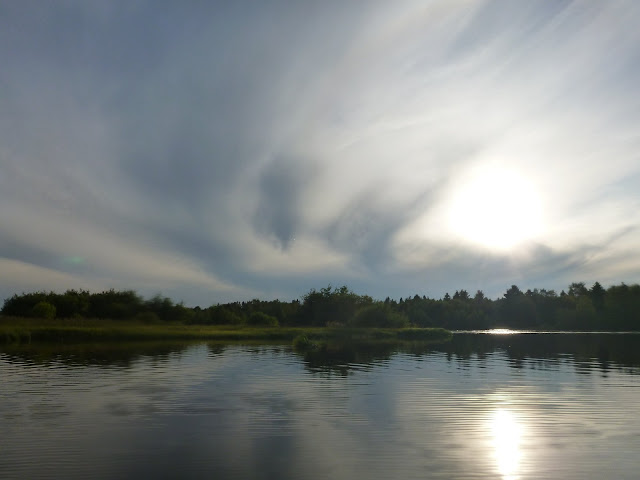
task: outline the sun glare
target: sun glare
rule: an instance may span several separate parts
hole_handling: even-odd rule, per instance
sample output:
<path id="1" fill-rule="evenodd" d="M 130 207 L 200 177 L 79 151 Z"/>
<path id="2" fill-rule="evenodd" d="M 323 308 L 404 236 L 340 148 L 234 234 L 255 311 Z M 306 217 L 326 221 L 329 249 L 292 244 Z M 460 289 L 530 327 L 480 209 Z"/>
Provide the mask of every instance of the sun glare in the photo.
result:
<path id="1" fill-rule="evenodd" d="M 491 427 L 493 439 L 494 451 L 497 467 L 500 474 L 504 480 L 515 480 L 517 477 L 521 455 L 520 450 L 521 432 L 521 428 L 515 416 L 508 410 L 500 408 L 495 411 L 491 418 Z"/>
<path id="2" fill-rule="evenodd" d="M 540 198 L 532 184 L 523 176 L 513 171 L 498 169 L 475 174 L 461 183 L 455 190 L 448 215 L 449 226 L 453 232 L 464 240 L 471 243 L 495 250 L 508 250 L 537 236 L 541 229 L 541 213 Z"/>

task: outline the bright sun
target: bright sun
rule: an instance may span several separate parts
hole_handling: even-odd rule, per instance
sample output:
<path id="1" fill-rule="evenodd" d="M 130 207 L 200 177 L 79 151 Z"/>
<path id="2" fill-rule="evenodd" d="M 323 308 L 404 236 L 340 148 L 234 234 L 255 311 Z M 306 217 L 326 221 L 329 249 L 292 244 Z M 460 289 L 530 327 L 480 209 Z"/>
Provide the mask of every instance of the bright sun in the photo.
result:
<path id="1" fill-rule="evenodd" d="M 541 211 L 540 198 L 532 184 L 523 176 L 511 170 L 493 169 L 476 173 L 460 183 L 453 196 L 448 215 L 449 226 L 454 233 L 466 241 L 495 250 L 508 250 L 539 235 L 541 228 Z"/>

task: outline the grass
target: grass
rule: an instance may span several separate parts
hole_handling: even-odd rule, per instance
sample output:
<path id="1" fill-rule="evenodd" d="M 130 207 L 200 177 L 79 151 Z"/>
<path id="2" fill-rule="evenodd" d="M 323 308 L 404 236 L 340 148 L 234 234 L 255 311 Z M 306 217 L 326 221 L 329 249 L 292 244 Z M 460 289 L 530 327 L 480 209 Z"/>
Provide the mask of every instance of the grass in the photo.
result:
<path id="1" fill-rule="evenodd" d="M 404 329 L 330 327 L 324 328 L 288 327 L 222 326 L 187 325 L 171 323 L 146 323 L 97 319 L 32 319 L 12 317 L 0 317 L 0 343 L 20 343 L 47 342 L 66 343 L 174 340 L 181 341 L 197 340 L 210 341 L 263 341 L 289 343 L 303 336 L 310 345 L 333 340 L 340 340 L 356 342 L 447 341 L 451 335 L 447 330 L 437 328 L 433 329 L 408 328 Z"/>

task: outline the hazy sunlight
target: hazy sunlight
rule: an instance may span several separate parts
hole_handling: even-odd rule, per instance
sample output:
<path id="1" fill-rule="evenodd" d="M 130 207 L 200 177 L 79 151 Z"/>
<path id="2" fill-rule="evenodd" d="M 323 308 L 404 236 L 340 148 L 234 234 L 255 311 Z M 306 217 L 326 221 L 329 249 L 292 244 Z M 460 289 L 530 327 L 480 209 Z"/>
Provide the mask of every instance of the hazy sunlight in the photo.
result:
<path id="1" fill-rule="evenodd" d="M 479 173 L 462 182 L 456 189 L 449 213 L 449 224 L 452 231 L 467 241 L 493 249 L 502 250 L 510 249 L 520 243 L 532 239 L 541 232 L 541 215 L 540 198 L 530 182 L 522 176 L 512 171 L 496 169 Z"/>

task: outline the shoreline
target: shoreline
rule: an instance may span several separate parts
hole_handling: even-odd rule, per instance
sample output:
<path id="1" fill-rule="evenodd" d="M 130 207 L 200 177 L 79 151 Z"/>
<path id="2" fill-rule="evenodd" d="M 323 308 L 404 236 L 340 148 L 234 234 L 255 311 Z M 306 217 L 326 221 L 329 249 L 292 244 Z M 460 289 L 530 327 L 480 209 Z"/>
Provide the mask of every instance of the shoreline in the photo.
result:
<path id="1" fill-rule="evenodd" d="M 70 343 L 93 342 L 144 341 L 173 340 L 180 341 L 200 340 L 207 341 L 232 341 L 255 340 L 293 342 L 297 337 L 304 336 L 315 342 L 333 340 L 360 342 L 448 341 L 452 335 L 450 331 L 440 328 L 379 328 L 357 327 L 298 327 L 280 326 L 268 327 L 225 325 L 217 325 L 211 326 L 164 323 L 143 324 L 123 321 L 77 319 L 79 320 L 45 320 L 0 317 L 0 344 L 29 343 Z"/>

